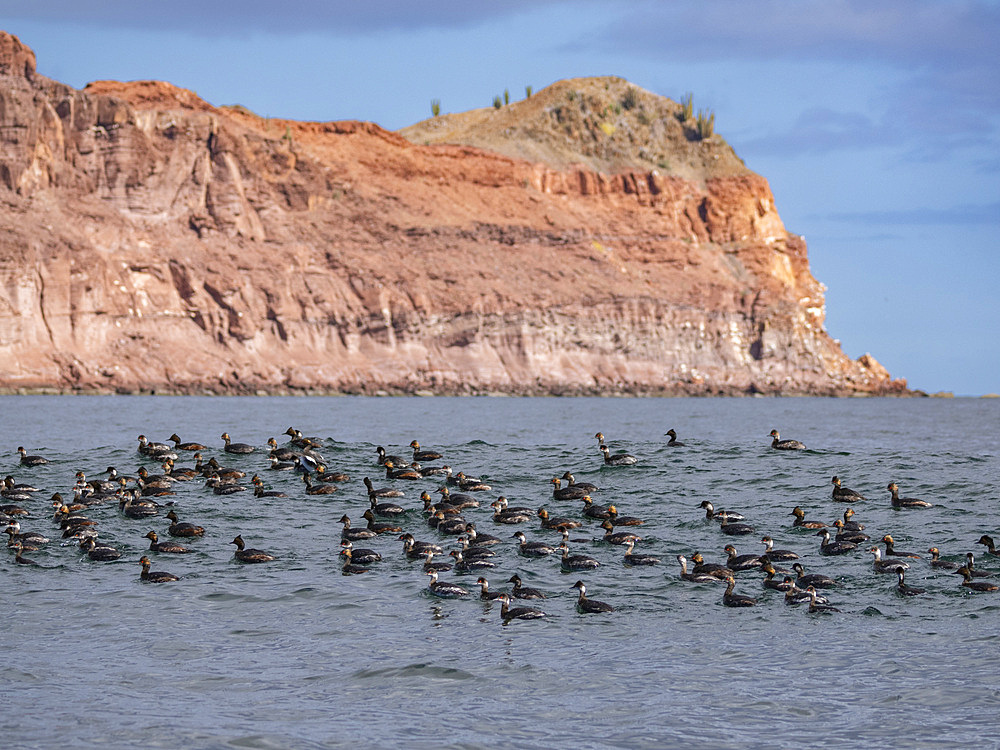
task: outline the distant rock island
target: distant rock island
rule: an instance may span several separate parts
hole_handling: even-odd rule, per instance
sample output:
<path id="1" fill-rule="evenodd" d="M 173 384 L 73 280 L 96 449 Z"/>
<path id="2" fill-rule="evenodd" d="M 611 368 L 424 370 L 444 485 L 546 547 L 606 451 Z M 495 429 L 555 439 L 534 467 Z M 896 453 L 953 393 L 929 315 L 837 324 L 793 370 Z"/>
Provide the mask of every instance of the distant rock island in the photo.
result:
<path id="1" fill-rule="evenodd" d="M 37 74 L 35 54 L 14 36 L 0 32 L 0 388 L 7 392 L 320 393 L 778 395 L 908 394 L 871 355 L 851 360 L 824 329 L 824 287 L 810 274 L 805 241 L 784 229 L 766 179 L 749 171 L 720 136 L 700 130 L 679 104 L 612 77 L 566 80 L 506 106 L 435 117 L 395 133 L 365 122 L 300 122 L 260 117 L 240 106 L 213 107 L 192 93 L 163 82 L 95 82 L 80 91 Z"/>

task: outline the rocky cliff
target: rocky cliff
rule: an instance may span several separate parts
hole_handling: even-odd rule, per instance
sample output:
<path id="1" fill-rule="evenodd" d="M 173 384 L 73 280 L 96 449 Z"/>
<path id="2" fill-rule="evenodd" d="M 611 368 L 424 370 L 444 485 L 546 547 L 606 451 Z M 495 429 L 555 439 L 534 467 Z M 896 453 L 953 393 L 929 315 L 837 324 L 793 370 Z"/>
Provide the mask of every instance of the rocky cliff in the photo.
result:
<path id="1" fill-rule="evenodd" d="M 321 392 L 783 394 L 904 393 L 872 357 L 851 361 L 825 331 L 823 288 L 810 274 L 805 243 L 784 229 L 765 179 L 748 171 L 718 136 L 698 139 L 671 113 L 677 104 L 655 97 L 623 110 L 599 102 L 623 96 L 620 79 L 585 79 L 556 85 L 517 105 L 414 126 L 409 138 L 362 122 L 309 123 L 260 118 L 240 107 L 212 107 L 192 93 L 161 82 L 98 82 L 79 91 L 37 74 L 35 56 L 16 37 L 0 34 L 0 388 L 18 389 L 246 393 Z M 645 119 L 649 140 L 636 147 L 636 132 L 614 118 Z"/>

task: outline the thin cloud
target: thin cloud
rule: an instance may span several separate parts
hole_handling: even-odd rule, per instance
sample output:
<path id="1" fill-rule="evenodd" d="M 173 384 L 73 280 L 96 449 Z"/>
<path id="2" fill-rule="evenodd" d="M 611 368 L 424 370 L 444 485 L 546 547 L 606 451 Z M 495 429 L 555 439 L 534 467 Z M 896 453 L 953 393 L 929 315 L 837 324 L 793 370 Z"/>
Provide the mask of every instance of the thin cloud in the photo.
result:
<path id="1" fill-rule="evenodd" d="M 304 33 L 371 33 L 388 30 L 437 28 L 451 29 L 474 25 L 536 9 L 544 5 L 580 4 L 578 0 L 506 0 L 502 2 L 481 2 L 477 0 L 435 0 L 431 2 L 419 2 L 415 0 L 375 0 L 371 3 L 352 0 L 289 0 L 285 2 L 270 0 L 242 0 L 238 3 L 221 3 L 203 0 L 172 0 L 168 2 L 138 2 L 134 0 L 105 0 L 99 3 L 89 3 L 78 0 L 1 0 L 0 17 L 10 20 L 88 25 L 100 27 L 179 31 L 208 37 L 222 37 L 253 33 L 289 35 Z"/>
<path id="2" fill-rule="evenodd" d="M 935 208 L 918 208 L 914 209 L 837 213 L 828 214 L 826 218 L 840 222 L 874 225 L 956 225 L 960 226 L 975 225 L 1000 225 L 1000 202 L 987 204 L 950 207 L 945 209 Z"/>

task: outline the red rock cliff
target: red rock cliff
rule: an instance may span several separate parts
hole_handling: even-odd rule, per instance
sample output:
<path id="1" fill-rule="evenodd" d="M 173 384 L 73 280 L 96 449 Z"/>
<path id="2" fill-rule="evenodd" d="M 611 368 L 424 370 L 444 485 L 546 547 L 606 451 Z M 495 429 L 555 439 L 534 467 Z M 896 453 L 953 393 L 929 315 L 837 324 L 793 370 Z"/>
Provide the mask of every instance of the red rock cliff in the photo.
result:
<path id="1" fill-rule="evenodd" d="M 784 230 L 765 179 L 746 170 L 718 137 L 676 143 L 677 170 L 627 167 L 615 174 L 596 171 L 583 151 L 574 168 L 552 157 L 547 164 L 471 145 L 431 145 L 361 122 L 308 123 L 261 119 L 240 108 L 213 108 L 192 93 L 160 82 L 95 83 L 80 92 L 37 74 L 34 55 L 12 35 L 0 34 L 0 388 L 200 392 L 433 392 L 738 394 L 747 392 L 837 394 L 905 391 L 871 357 L 850 361 L 824 330 L 823 288 L 810 274 L 804 241 Z M 545 109 L 546 92 L 538 92 L 529 106 Z M 607 143 L 597 156 L 614 157 Z M 496 116 L 511 118 L 514 104 Z"/>

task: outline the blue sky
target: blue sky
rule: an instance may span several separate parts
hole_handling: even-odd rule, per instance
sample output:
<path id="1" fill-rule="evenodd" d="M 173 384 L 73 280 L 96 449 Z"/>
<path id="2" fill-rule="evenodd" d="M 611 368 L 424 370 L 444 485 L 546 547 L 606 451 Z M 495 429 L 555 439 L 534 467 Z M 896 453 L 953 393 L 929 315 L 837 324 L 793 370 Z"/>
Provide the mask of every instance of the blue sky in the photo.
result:
<path id="1" fill-rule="evenodd" d="M 1000 390 L 1000 123 L 1000 0 L 643 0 L 628 2 L 577 0 L 372 0 L 367 3 L 334 0 L 137 2 L 133 0 L 0 0 L 0 26 L 36 50 L 40 73 L 80 88 L 94 79 L 162 79 L 195 91 L 214 105 L 240 103 L 263 115 L 314 120 L 363 119 L 394 130 L 430 116 L 430 100 L 439 99 L 445 112 L 488 106 L 505 88 L 520 99 L 527 84 L 538 90 L 561 78 L 612 74 L 674 99 L 693 91 L 695 106 L 714 110 L 717 131 L 731 143 L 750 168 L 768 178 L 787 229 L 806 236 L 813 274 L 827 286 L 827 329 L 853 358 L 868 351 L 912 387 L 971 396 Z"/>

